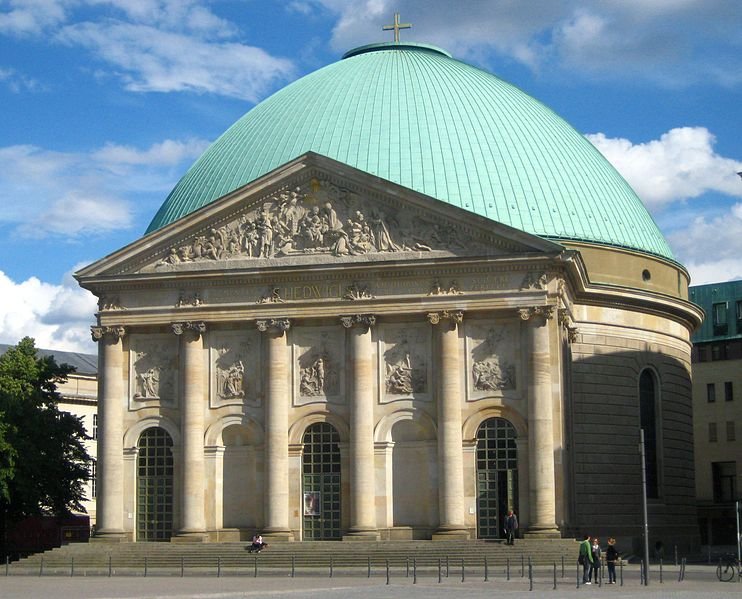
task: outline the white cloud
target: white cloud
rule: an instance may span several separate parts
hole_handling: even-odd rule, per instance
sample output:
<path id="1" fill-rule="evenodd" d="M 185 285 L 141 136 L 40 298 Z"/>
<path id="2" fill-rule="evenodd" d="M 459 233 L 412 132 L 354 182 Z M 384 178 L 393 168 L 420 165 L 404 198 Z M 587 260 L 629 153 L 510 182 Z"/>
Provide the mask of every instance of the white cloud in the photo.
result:
<path id="1" fill-rule="evenodd" d="M 742 163 L 716 154 L 714 150 L 715 136 L 704 127 L 683 127 L 673 129 L 664 134 L 657 140 L 635 144 L 624 138 L 608 138 L 601 133 L 586 136 L 618 170 L 650 208 L 657 209 L 674 202 L 698 197 L 708 192 L 718 192 L 732 196 L 742 197 L 742 187 L 736 172 L 742 170 Z"/>
<path id="2" fill-rule="evenodd" d="M 0 83 L 4 84 L 14 93 L 20 93 L 23 91 L 38 91 L 42 89 L 42 85 L 36 80 L 19 73 L 15 69 L 9 68 L 0 68 Z"/>
<path id="3" fill-rule="evenodd" d="M 205 41 L 189 35 L 161 30 L 150 26 L 115 22 L 95 23 L 88 22 L 63 27 L 57 38 L 66 43 L 86 47 L 117 69 L 128 90 L 144 92 L 163 92 L 184 91 L 212 93 L 257 102 L 275 85 L 292 77 L 295 71 L 291 61 L 274 57 L 261 49 L 237 43 Z"/>
<path id="4" fill-rule="evenodd" d="M 303 6 L 312 1 L 339 16 L 333 32 L 332 46 L 340 52 L 361 44 L 390 39 L 380 26 L 389 23 L 394 12 L 400 12 L 403 21 L 412 21 L 413 29 L 402 33 L 402 40 L 429 42 L 444 47 L 458 57 L 476 60 L 491 49 L 535 69 L 561 68 L 574 74 L 616 78 L 643 78 L 674 86 L 713 82 L 731 86 L 742 83 L 742 30 L 739 26 L 739 0 L 609 0 L 587 3 L 582 0 L 554 0 L 547 2 L 504 2 L 500 0 L 483 0 L 465 3 L 452 20 L 452 4 L 446 0 L 369 0 L 354 2 L 343 0 L 304 0 Z"/>
<path id="5" fill-rule="evenodd" d="M 33 238 L 55 235 L 77 238 L 86 235 L 100 236 L 114 230 L 124 230 L 132 226 L 134 207 L 132 201 L 137 193 L 152 195 L 154 203 L 161 201 L 161 192 L 170 190 L 180 174 L 182 165 L 190 162 L 202 153 L 207 144 L 205 140 L 189 139 L 184 141 L 166 140 L 144 149 L 110 144 L 89 153 L 69 153 L 52 151 L 29 145 L 23 145 L 0 148 L 0 199 L 3 209 L 0 213 L 0 221 L 14 225 L 16 234 Z"/>
<path id="6" fill-rule="evenodd" d="M 58 25 L 67 19 L 67 8 L 74 3 L 74 0 L 10 0 L 4 4 L 9 8 L 0 11 L 0 33 L 22 36 L 33 35 L 38 35 L 47 29 Z"/>
<path id="7" fill-rule="evenodd" d="M 36 347 L 90 353 L 96 353 L 96 348 L 90 337 L 90 326 L 95 323 L 94 316 L 97 309 L 96 299 L 91 293 L 79 287 L 68 272 L 61 284 L 57 285 L 43 282 L 34 276 L 22 282 L 15 282 L 0 270 L 0 343 L 14 344 L 24 337 L 29 336 L 36 339 Z"/>

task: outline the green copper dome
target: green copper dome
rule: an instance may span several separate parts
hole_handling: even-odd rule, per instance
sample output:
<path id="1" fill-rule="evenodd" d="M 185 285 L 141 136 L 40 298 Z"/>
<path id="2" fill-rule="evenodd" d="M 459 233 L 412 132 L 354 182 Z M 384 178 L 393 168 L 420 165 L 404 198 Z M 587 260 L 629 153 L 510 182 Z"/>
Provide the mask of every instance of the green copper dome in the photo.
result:
<path id="1" fill-rule="evenodd" d="M 545 238 L 581 241 L 624 247 L 672 259 L 669 246 L 636 194 L 604 157 L 583 136 L 543 104 L 490 73 L 454 59 L 444 51 L 424 44 L 386 43 L 361 47 L 347 53 L 343 59 L 297 80 L 254 107 L 214 142 L 179 181 L 152 221 L 147 232 L 161 228 L 307 152 L 312 151 L 490 219 Z"/>

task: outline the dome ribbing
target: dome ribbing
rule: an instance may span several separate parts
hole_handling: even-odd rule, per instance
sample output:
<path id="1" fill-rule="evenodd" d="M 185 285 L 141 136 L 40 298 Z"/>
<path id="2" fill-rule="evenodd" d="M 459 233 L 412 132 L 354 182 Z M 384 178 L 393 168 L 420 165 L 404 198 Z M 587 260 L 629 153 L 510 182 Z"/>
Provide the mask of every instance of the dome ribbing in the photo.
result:
<path id="1" fill-rule="evenodd" d="M 312 151 L 490 219 L 545 238 L 582 241 L 628 248 L 672 259 L 672 251 L 643 204 L 621 176 L 587 139 L 542 103 L 490 73 L 454 59 L 435 47 L 420 44 L 388 43 L 365 46 L 348 52 L 343 59 L 297 80 L 254 107 L 214 142 L 179 181 L 152 221 L 147 232 L 157 230 L 307 152 Z"/>

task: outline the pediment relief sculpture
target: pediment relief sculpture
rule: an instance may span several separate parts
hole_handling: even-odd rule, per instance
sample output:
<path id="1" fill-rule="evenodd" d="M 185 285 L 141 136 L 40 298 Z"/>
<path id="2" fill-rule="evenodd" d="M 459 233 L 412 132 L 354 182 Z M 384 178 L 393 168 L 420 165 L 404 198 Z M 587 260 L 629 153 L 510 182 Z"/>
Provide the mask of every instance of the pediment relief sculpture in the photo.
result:
<path id="1" fill-rule="evenodd" d="M 373 254 L 402 254 L 406 252 L 457 251 L 481 246 L 469 234 L 441 217 L 431 216 L 422 219 L 416 211 L 385 205 L 340 188 L 328 181 L 313 180 L 308 191 L 297 188 L 289 192 L 281 192 L 255 205 L 226 223 L 205 228 L 191 238 L 178 242 L 167 249 L 164 256 L 148 269 L 169 270 L 186 263 L 212 262 L 239 259 L 255 260 L 320 255 L 340 257 Z"/>

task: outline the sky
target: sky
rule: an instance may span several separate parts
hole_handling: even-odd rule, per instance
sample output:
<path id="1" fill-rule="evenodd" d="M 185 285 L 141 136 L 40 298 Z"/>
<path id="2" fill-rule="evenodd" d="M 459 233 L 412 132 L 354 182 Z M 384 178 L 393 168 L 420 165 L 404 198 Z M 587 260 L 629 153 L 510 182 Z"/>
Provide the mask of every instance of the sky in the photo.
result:
<path id="1" fill-rule="evenodd" d="M 545 103 L 590 139 L 636 190 L 696 285 L 742 278 L 742 176 L 742 79 L 742 1 L 733 0 L 331 0 L 0 0 L 0 343 L 14 343 L 29 334 L 41 348 L 96 353 L 88 328 L 94 323 L 96 299 L 78 286 L 71 273 L 139 238 L 174 185 L 206 147 L 255 104 L 297 78 L 337 60 L 350 48 L 393 38 L 381 27 L 392 23 L 395 11 L 413 28 L 401 32 L 402 40 L 435 44 L 455 57 L 490 71 Z"/>

